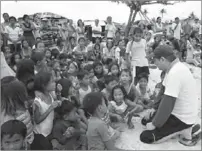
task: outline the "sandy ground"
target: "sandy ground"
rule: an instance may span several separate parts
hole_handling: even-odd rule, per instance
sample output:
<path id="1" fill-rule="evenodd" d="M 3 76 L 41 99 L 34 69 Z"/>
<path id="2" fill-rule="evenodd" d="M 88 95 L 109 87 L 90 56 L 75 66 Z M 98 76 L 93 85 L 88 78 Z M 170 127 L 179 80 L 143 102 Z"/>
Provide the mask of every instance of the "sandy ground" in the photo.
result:
<path id="1" fill-rule="evenodd" d="M 131 130 L 127 129 L 127 126 L 124 130 L 124 133 L 123 131 L 119 140 L 117 140 L 116 145 L 118 148 L 130 150 L 201 150 L 201 141 L 197 143 L 197 145 L 192 147 L 188 147 L 183 145 L 178 142 L 178 138 L 172 139 L 169 140 L 160 144 L 150 144 L 150 145 L 142 143 L 139 139 L 139 137 L 141 133 L 145 128 L 140 123 L 141 119 L 137 117 L 133 119 L 133 122 L 135 126 L 135 129 Z M 198 100 L 200 103 L 199 110 L 199 114 L 197 123 L 201 123 L 201 69 L 188 65 L 187 65 L 191 70 L 196 80 L 197 86 Z M 160 75 L 161 71 L 157 69 L 151 69 L 150 72 L 151 76 L 150 77 L 149 85 L 153 90 L 156 84 L 156 83 L 160 81 Z"/>

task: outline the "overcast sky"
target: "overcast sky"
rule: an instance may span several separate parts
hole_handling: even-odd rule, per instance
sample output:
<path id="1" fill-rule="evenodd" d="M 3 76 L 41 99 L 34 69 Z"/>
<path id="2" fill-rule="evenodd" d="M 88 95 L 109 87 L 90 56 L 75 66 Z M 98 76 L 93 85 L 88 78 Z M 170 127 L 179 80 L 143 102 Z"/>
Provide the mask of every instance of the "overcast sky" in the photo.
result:
<path id="1" fill-rule="evenodd" d="M 101 20 L 105 20 L 107 16 L 112 16 L 114 21 L 121 23 L 127 22 L 129 14 L 129 10 L 127 6 L 123 4 L 119 4 L 108 1 L 17 1 L 19 2 L 11 1 L 1 1 L 1 14 L 5 12 L 9 13 L 10 16 L 21 17 L 25 14 L 33 14 L 39 12 L 50 12 L 58 14 L 68 18 L 72 18 L 73 20 L 84 19 L 82 20 L 90 19 L 94 19 L 98 18 Z M 201 18 L 201 1 L 187 1 L 170 6 L 158 5 L 151 5 L 143 7 L 143 9 L 147 9 L 149 13 L 148 16 L 150 18 L 161 16 L 159 12 L 163 8 L 167 9 L 167 14 L 164 15 L 164 20 L 168 20 L 173 19 L 178 16 L 181 18 L 185 18 L 189 16 L 189 14 L 193 11 L 197 17 Z M 137 19 L 142 19 L 138 14 Z M 1 23 L 3 20 L 1 15 L 1 17 Z"/>

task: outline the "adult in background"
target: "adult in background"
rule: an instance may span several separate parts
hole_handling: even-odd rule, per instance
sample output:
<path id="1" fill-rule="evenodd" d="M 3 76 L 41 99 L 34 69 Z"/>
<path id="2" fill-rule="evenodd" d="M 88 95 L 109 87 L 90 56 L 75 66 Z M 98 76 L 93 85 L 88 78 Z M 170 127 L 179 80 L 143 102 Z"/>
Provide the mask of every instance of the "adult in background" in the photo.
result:
<path id="1" fill-rule="evenodd" d="M 186 24 L 182 27 L 183 29 L 183 34 L 186 35 L 190 35 L 192 31 L 192 27 L 189 22 L 189 20 L 186 20 Z"/>
<path id="2" fill-rule="evenodd" d="M 76 30 L 77 34 L 77 39 L 79 39 L 79 37 L 84 37 L 85 31 L 85 29 L 83 21 L 80 19 L 77 21 L 77 26 Z"/>
<path id="3" fill-rule="evenodd" d="M 198 112 L 198 104 L 196 86 L 195 80 L 191 72 L 188 67 L 179 61 L 175 56 L 171 47 L 167 45 L 159 45 L 154 51 L 154 62 L 159 69 L 166 72 L 165 79 L 164 77 L 163 85 L 165 88 L 164 94 L 161 101 L 158 109 L 151 123 L 147 123 L 147 130 L 142 132 L 140 136 L 140 140 L 145 143 L 150 144 L 155 143 L 159 143 L 166 140 L 181 134 L 183 137 L 179 142 L 185 142 L 189 143 L 192 139 L 192 125 L 196 123 Z"/>
<path id="4" fill-rule="evenodd" d="M 181 38 L 181 33 L 182 29 L 180 21 L 178 17 L 177 18 L 176 16 L 175 21 L 172 25 L 173 35 L 173 37 L 179 41 Z"/>
<path id="5" fill-rule="evenodd" d="M 22 28 L 24 32 L 23 34 L 28 43 L 31 48 L 32 48 L 35 43 L 35 39 L 33 33 L 34 29 L 35 31 L 35 27 L 34 25 L 30 20 L 29 16 L 28 15 L 24 15 L 23 17 L 23 21 L 24 21 L 22 24 Z"/>
<path id="6" fill-rule="evenodd" d="M 155 31 L 156 33 L 163 32 L 164 31 L 162 22 L 160 21 L 162 21 L 161 18 L 162 17 L 157 17 L 157 20 L 155 26 Z"/>
<path id="7" fill-rule="evenodd" d="M 99 38 L 101 38 L 102 29 L 100 25 L 99 24 L 99 20 L 97 19 L 96 18 L 95 23 L 92 27 L 92 34 L 93 32 L 92 37 L 92 42 L 95 43 L 95 39 L 98 37 Z"/>
<path id="8" fill-rule="evenodd" d="M 73 20 L 70 19 L 69 21 L 68 28 L 68 33 L 69 39 L 71 37 L 75 37 L 76 39 L 76 30 L 73 24 Z"/>
<path id="9" fill-rule="evenodd" d="M 22 30 L 18 27 L 16 25 L 16 18 L 12 16 L 9 19 L 9 25 L 5 27 L 5 37 L 7 38 L 8 42 L 8 46 L 10 47 L 11 53 L 17 52 L 20 53 L 21 51 L 21 42 L 23 39 Z"/>
<path id="10" fill-rule="evenodd" d="M 33 19 L 33 24 L 35 28 L 35 30 L 33 31 L 35 39 L 38 37 L 40 37 L 40 36 L 41 22 L 39 16 L 36 14 L 34 14 Z"/>
<path id="11" fill-rule="evenodd" d="M 199 32 L 200 28 L 200 25 L 199 20 L 200 19 L 196 18 L 195 21 L 192 26 L 193 27 L 193 31 L 195 31 Z"/>
<path id="12" fill-rule="evenodd" d="M 3 17 L 4 21 L 5 22 L 1 23 L 1 31 L 3 40 L 4 46 L 7 46 L 8 43 L 6 38 L 5 35 L 5 27 L 9 25 L 9 14 L 7 13 L 3 13 Z"/>
<path id="13" fill-rule="evenodd" d="M 112 21 L 112 17 L 110 16 L 108 16 L 107 19 L 107 24 L 105 28 L 105 37 L 108 39 L 114 40 L 112 39 L 115 37 L 115 33 L 117 29 L 116 28 Z"/>

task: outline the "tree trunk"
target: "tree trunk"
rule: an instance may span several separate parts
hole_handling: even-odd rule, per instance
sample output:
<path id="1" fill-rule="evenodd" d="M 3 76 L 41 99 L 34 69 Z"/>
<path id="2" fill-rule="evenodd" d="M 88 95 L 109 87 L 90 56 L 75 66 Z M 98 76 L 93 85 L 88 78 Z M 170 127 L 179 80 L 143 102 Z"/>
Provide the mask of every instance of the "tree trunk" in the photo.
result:
<path id="1" fill-rule="evenodd" d="M 132 26 L 132 24 L 134 21 L 138 12 L 136 9 L 132 16 L 131 18 L 132 18 L 128 24 L 125 31 L 125 36 L 128 37 L 130 31 Z"/>
<path id="2" fill-rule="evenodd" d="M 132 8 L 130 8 L 130 13 L 127 25 L 126 24 L 125 35 L 127 38 L 128 34 L 130 27 L 131 20 L 134 10 L 133 12 Z"/>

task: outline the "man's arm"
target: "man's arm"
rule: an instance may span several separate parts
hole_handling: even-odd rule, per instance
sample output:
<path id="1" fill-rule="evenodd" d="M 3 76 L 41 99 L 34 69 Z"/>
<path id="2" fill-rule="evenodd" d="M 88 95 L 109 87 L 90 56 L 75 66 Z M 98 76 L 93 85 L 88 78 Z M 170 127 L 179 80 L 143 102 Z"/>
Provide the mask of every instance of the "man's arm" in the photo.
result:
<path id="1" fill-rule="evenodd" d="M 169 95 L 164 95 L 161 102 L 160 103 L 160 104 L 153 120 L 152 123 L 155 127 L 159 127 L 163 126 L 170 116 L 173 110 L 176 100 L 176 98 L 175 97 L 167 96 Z"/>

